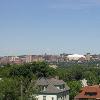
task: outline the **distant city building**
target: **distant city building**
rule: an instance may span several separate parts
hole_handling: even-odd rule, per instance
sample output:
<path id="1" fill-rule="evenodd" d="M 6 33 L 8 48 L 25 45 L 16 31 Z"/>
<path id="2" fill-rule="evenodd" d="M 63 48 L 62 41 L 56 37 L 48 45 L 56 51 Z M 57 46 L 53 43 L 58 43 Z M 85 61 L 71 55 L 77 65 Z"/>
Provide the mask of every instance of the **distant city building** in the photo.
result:
<path id="1" fill-rule="evenodd" d="M 99 55 L 93 54 L 95 55 L 90 55 L 92 56 L 92 60 L 96 61 L 100 60 L 100 55 Z"/>
<path id="2" fill-rule="evenodd" d="M 42 55 L 27 55 L 26 58 L 26 63 L 33 62 L 34 62 L 41 61 L 39 62 L 44 61 L 44 59 Z"/>
<path id="3" fill-rule="evenodd" d="M 22 63 L 26 63 L 26 55 L 20 55 L 22 56 L 17 56 L 21 59 Z"/>
<path id="4" fill-rule="evenodd" d="M 21 64 L 22 63 L 22 59 L 21 61 L 20 57 L 16 56 L 11 56 L 9 62 L 13 64 L 13 63 L 16 64 Z"/>
<path id="5" fill-rule="evenodd" d="M 26 63 L 28 63 L 32 62 L 32 55 L 27 55 L 26 58 Z"/>
<path id="6" fill-rule="evenodd" d="M 95 55 L 97 54 L 91 55 L 90 54 L 90 53 L 85 54 L 87 55 L 72 54 L 68 54 L 62 53 L 64 54 L 56 55 L 46 55 L 48 54 L 40 55 L 27 55 L 13 56 L 8 56 L 0 57 L 0 63 L 1 65 L 5 64 L 9 64 L 7 63 L 12 64 L 21 64 L 25 63 L 38 62 L 39 61 L 40 62 L 45 61 L 51 64 L 56 64 L 60 62 L 66 62 L 75 61 L 76 62 L 77 61 L 79 63 L 83 63 L 88 61 L 92 61 L 90 60 L 95 61 L 100 61 L 100 55 Z"/>
<path id="7" fill-rule="evenodd" d="M 59 62 L 59 60 L 60 56 L 58 55 L 46 55 L 44 56 L 45 60 L 45 61 L 50 62 Z"/>
<path id="8" fill-rule="evenodd" d="M 0 60 L 0 64 L 8 64 L 9 62 L 9 57 L 7 56 L 3 56 L 5 57 L 1 57 Z"/>
<path id="9" fill-rule="evenodd" d="M 87 53 L 86 56 L 86 60 L 89 61 L 90 61 L 91 58 L 90 53 Z"/>

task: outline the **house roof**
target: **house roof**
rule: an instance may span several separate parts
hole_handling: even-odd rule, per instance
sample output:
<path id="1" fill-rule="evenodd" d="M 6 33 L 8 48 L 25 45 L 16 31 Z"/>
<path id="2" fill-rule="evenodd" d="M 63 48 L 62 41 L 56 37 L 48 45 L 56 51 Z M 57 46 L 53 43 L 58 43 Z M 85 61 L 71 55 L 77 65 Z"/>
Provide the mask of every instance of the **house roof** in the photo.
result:
<path id="1" fill-rule="evenodd" d="M 57 93 L 62 92 L 60 90 L 55 87 L 55 86 L 50 84 L 50 86 L 49 84 L 45 92 L 44 90 L 43 93 Z"/>
<path id="2" fill-rule="evenodd" d="M 62 80 L 60 80 L 53 78 L 47 79 L 43 77 L 37 80 L 37 85 L 50 85 L 48 84 L 59 85 L 64 84 L 66 83 Z"/>
<path id="3" fill-rule="evenodd" d="M 37 80 L 37 85 L 42 86 L 47 86 L 46 91 L 41 91 L 41 93 L 58 93 L 66 91 L 70 89 L 65 83 L 63 80 L 59 80 L 54 78 L 47 79 L 45 78 L 41 78 Z M 56 86 L 63 85 L 64 83 L 65 87 L 66 88 L 62 89 L 62 90 L 57 88 Z"/>
<path id="4" fill-rule="evenodd" d="M 88 86 L 84 87 L 81 91 L 75 98 L 75 99 L 82 98 L 91 98 L 100 99 L 100 86 L 99 85 L 95 85 L 93 86 Z M 86 94 L 89 93 L 90 93 L 90 95 Z M 91 94 L 92 92 L 92 96 Z"/>
<path id="5" fill-rule="evenodd" d="M 41 78 L 39 78 L 36 83 L 38 85 L 48 85 L 49 84 L 47 79 L 43 77 Z"/>
<path id="6" fill-rule="evenodd" d="M 48 81 L 50 84 L 57 85 L 65 84 L 66 83 L 62 80 L 60 80 L 53 78 L 49 79 L 48 80 Z"/>

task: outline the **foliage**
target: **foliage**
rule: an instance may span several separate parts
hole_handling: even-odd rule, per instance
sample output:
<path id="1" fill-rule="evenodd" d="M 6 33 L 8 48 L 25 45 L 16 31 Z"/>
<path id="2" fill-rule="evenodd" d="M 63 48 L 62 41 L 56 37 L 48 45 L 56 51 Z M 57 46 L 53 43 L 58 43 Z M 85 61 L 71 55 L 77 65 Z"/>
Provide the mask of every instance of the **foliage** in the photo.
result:
<path id="1" fill-rule="evenodd" d="M 82 87 L 80 81 L 71 81 L 69 82 L 68 83 L 68 84 L 70 88 L 70 100 L 74 100 L 74 97 L 77 95 L 81 88 Z"/>
<path id="2" fill-rule="evenodd" d="M 27 100 L 27 98 L 29 98 L 32 93 L 37 93 L 37 87 L 35 85 L 35 80 L 40 77 L 52 77 L 59 76 L 59 78 L 63 80 L 68 83 L 68 84 L 70 88 L 70 100 L 73 100 L 74 96 L 78 93 L 81 87 L 81 85 L 80 80 L 84 79 L 84 78 L 88 80 L 88 84 L 92 85 L 93 84 L 99 84 L 100 82 L 100 68 L 95 65 L 100 62 L 95 63 L 93 62 L 88 62 L 84 64 L 78 64 L 74 62 L 75 63 L 63 64 L 61 62 L 61 66 L 63 67 L 59 67 L 56 69 L 50 68 L 48 63 L 44 62 L 32 62 L 34 63 L 30 63 L 19 65 L 14 64 L 10 65 L 9 64 L 5 65 L 2 67 L 0 67 L 0 78 L 2 78 L 2 80 L 0 80 L 0 100 L 20 100 L 21 96 L 21 80 L 22 82 L 23 90 L 22 88 L 23 96 L 23 100 Z"/>
<path id="3" fill-rule="evenodd" d="M 44 62 L 34 62 L 30 64 L 31 63 L 29 63 L 21 65 L 6 65 L 5 66 L 0 68 L 0 78 L 2 78 L 2 80 L 0 80 L 0 99 L 3 100 L 20 100 L 21 96 L 21 87 L 22 85 L 23 99 L 23 100 L 27 100 L 32 94 L 38 92 L 35 90 L 37 90 L 35 85 L 34 84 L 36 83 L 32 82 L 37 79 L 39 77 L 49 77 L 53 76 L 51 77 L 55 76 L 56 70 L 52 68 L 50 68 L 48 64 Z M 22 80 L 22 84 L 21 82 Z M 33 98 L 34 100 L 34 97 Z"/>
<path id="4" fill-rule="evenodd" d="M 32 76 L 33 74 L 37 76 L 38 77 L 45 77 L 54 76 L 55 72 L 55 70 L 54 69 L 49 67 L 47 63 L 43 62 L 35 62 L 31 64 L 29 64 L 19 65 L 19 66 L 15 68 L 14 66 L 9 75 L 12 76 L 22 76 L 26 78 L 26 77 L 31 78 L 32 78 Z"/>
<path id="5" fill-rule="evenodd" d="M 19 92 L 20 88 L 19 90 L 19 84 L 17 80 L 16 79 L 8 78 L 10 79 L 6 78 L 4 80 L 3 78 L 0 82 L 0 100 L 18 100 L 18 96 L 20 95 Z"/>

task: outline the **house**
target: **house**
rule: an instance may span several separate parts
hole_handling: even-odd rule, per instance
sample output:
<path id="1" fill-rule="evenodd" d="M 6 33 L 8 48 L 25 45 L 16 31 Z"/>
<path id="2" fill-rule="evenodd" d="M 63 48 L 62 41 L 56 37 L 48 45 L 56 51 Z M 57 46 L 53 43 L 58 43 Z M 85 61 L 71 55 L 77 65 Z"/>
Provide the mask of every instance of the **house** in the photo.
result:
<path id="1" fill-rule="evenodd" d="M 41 78 L 37 80 L 37 83 L 36 83 L 39 88 L 39 90 L 40 90 L 38 95 L 36 96 L 36 100 L 69 100 L 69 88 L 63 80 L 59 80 L 56 78 L 51 78 L 49 79 L 45 78 Z"/>
<path id="2" fill-rule="evenodd" d="M 76 96 L 75 96 L 74 100 L 100 100 L 100 86 L 99 85 L 95 85 L 93 86 L 89 86 L 83 87 L 79 94 Z"/>

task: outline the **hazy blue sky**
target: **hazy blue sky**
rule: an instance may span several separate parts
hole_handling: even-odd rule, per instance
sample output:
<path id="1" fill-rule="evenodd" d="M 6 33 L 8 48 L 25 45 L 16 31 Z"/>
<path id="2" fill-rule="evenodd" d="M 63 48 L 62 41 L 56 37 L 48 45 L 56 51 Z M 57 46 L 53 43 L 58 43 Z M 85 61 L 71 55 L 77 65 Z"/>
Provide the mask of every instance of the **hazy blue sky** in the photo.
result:
<path id="1" fill-rule="evenodd" d="M 0 55 L 9 55 L 30 54 L 42 54 L 46 52 L 48 53 L 57 54 L 64 52 L 69 53 L 84 53 L 88 52 L 95 53 L 100 53 L 100 0 L 0 0 Z"/>

